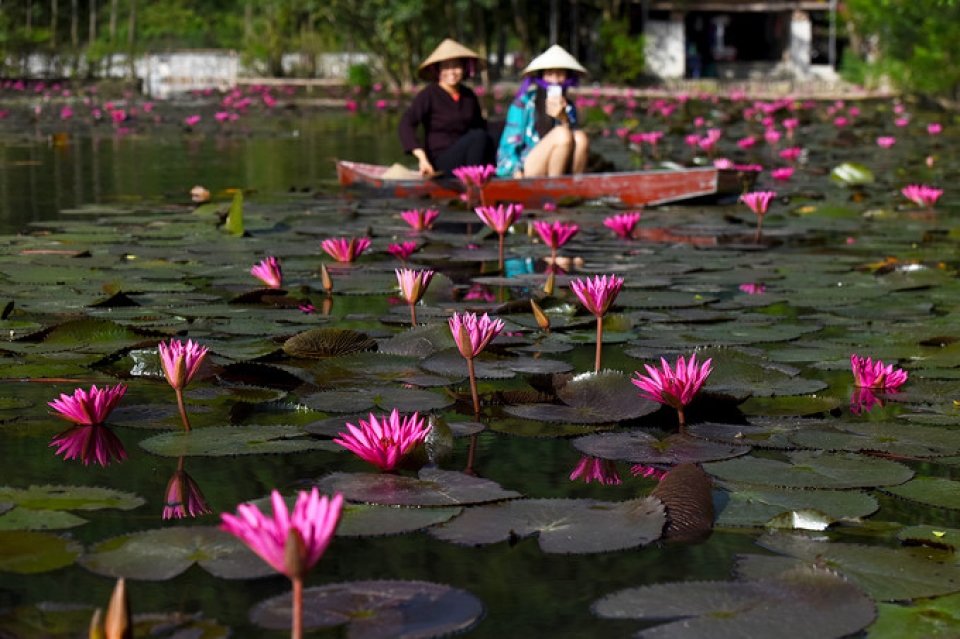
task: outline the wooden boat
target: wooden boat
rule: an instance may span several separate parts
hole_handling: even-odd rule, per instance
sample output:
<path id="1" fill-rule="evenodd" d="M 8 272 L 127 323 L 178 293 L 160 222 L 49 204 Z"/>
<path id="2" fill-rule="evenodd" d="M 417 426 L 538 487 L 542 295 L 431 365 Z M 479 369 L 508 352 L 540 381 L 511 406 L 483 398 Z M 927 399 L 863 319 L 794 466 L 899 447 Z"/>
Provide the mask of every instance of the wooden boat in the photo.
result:
<path id="1" fill-rule="evenodd" d="M 484 199 L 488 204 L 507 203 L 520 203 L 528 207 L 541 207 L 547 203 L 560 203 L 565 200 L 594 200 L 628 206 L 655 205 L 701 196 L 713 195 L 728 189 L 738 194 L 742 190 L 735 172 L 719 171 L 713 167 L 704 167 L 585 174 L 515 179 L 494 178 L 484 187 Z M 344 187 L 360 186 L 374 189 L 390 196 L 409 197 L 458 198 L 465 190 L 457 178 L 424 179 L 409 171 L 395 179 L 390 176 L 398 174 L 394 167 L 336 160 L 339 183 Z M 733 177 L 719 175 L 733 172 Z M 723 182 L 735 181 L 720 188 Z"/>

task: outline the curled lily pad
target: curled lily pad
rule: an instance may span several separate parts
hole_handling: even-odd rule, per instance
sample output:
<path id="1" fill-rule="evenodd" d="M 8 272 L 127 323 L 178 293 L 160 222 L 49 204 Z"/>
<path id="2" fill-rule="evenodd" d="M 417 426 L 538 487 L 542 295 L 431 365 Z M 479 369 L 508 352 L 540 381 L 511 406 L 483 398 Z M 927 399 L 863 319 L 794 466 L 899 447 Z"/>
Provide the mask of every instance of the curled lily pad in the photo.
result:
<path id="1" fill-rule="evenodd" d="M 579 438 L 573 441 L 574 447 L 584 454 L 604 459 L 624 461 L 645 464 L 660 464 L 673 465 L 685 462 L 703 462 L 713 460 L 728 459 L 749 453 L 749 447 L 716 443 L 681 435 L 673 435 L 661 440 L 643 431 L 631 431 L 620 433 L 600 433 Z"/>
<path id="2" fill-rule="evenodd" d="M 51 571 L 72 564 L 82 552 L 82 546 L 76 541 L 47 533 L 28 531 L 0 531 L 0 573 L 7 572 L 22 574 L 33 574 Z"/>
<path id="3" fill-rule="evenodd" d="M 800 510 L 814 509 L 824 513 L 834 520 L 847 520 L 852 521 L 876 512 L 879 506 L 875 498 L 861 491 L 811 490 L 779 490 L 739 484 L 723 484 L 724 488 L 730 491 L 723 501 L 716 523 L 719 526 L 747 526 L 760 527 L 779 515 Z"/>
<path id="4" fill-rule="evenodd" d="M 92 547 L 80 562 L 89 571 L 106 576 L 151 581 L 163 581 L 177 576 L 196 563 L 215 576 L 227 579 L 248 579 L 266 576 L 274 573 L 273 569 L 236 537 L 215 527 L 199 526 L 181 526 L 138 532 L 107 540 Z"/>
<path id="5" fill-rule="evenodd" d="M 791 637 L 817 639 L 849 636 L 871 623 L 875 616 L 874 605 L 858 587 L 828 571 L 811 567 L 801 567 L 774 577 L 740 582 L 691 582 L 660 584 L 622 590 L 595 602 L 591 607 L 595 615 L 605 619 L 678 620 L 645 630 L 639 636 L 650 637 L 731 639 L 780 636 L 787 627 Z"/>
<path id="6" fill-rule="evenodd" d="M 485 614 L 482 602 L 469 592 L 441 584 L 412 581 L 367 581 L 342 583 L 303 589 L 303 627 L 308 630 L 346 626 L 346 636 L 356 639 L 426 639 L 451 635 L 470 629 Z M 291 594 L 285 594 L 258 603 L 250 612 L 250 621 L 262 628 L 284 630 L 290 626 Z"/>
<path id="7" fill-rule="evenodd" d="M 333 473 L 319 480 L 316 485 L 326 494 L 343 493 L 345 498 L 352 501 L 399 506 L 455 506 L 518 498 L 520 493 L 503 489 L 494 481 L 470 476 L 460 472 L 435 469 L 423 469 L 418 478 L 389 474 Z"/>
<path id="8" fill-rule="evenodd" d="M 292 357 L 315 359 L 340 356 L 357 352 L 376 349 L 377 342 L 364 333 L 348 329 L 321 328 L 307 331 L 294 336 L 287 340 L 283 346 L 283 351 Z"/>
<path id="9" fill-rule="evenodd" d="M 744 458 L 705 464 L 703 470 L 721 480 L 784 488 L 817 488 L 840 489 L 899 485 L 913 477 L 913 471 L 906 466 L 890 460 L 871 458 L 850 454 L 835 454 L 807 451 L 789 453 L 790 463 L 772 459 Z"/>
<path id="10" fill-rule="evenodd" d="M 858 585 L 875 600 L 890 601 L 936 596 L 960 591 L 960 567 L 955 565 L 950 554 L 927 548 L 912 548 L 894 549 L 875 546 L 819 541 L 798 534 L 773 533 L 762 536 L 756 543 L 768 550 L 807 562 L 820 562 Z M 774 563 L 759 562 L 753 565 L 753 559 L 741 557 L 737 570 L 739 574 L 751 577 L 765 576 Z"/>
<path id="11" fill-rule="evenodd" d="M 483 545 L 538 535 L 541 549 L 548 553 L 581 554 L 612 551 L 642 546 L 660 538 L 666 519 L 663 504 L 657 498 L 648 497 L 625 502 L 615 503 L 584 499 L 526 499 L 491 505 L 469 508 L 459 517 L 428 532 L 435 538 L 463 545 Z"/>
<path id="12" fill-rule="evenodd" d="M 302 427 L 291 425 L 249 425 L 245 426 L 203 428 L 195 429 L 189 432 L 178 431 L 154 436 L 141 441 L 140 446 L 149 452 L 166 457 L 195 456 L 227 456 L 272 453 L 290 453 L 317 450 L 340 451 L 340 447 L 328 441 L 320 441 L 306 437 Z"/>
<path id="13" fill-rule="evenodd" d="M 884 490 L 903 498 L 929 505 L 943 508 L 960 509 L 960 482 L 944 478 L 930 477 L 918 477 L 899 486 L 892 486 Z"/>

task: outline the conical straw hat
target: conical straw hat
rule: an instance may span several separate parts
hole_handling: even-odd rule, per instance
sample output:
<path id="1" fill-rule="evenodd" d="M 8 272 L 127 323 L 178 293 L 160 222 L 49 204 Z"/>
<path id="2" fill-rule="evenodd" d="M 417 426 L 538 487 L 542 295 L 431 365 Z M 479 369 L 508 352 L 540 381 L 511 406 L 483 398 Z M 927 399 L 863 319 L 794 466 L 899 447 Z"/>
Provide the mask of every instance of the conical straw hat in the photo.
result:
<path id="1" fill-rule="evenodd" d="M 570 54 L 559 45 L 553 45 L 543 53 L 530 62 L 521 75 L 526 76 L 538 72 L 553 69 L 563 69 L 577 73 L 586 74 L 587 70 Z"/>
<path id="2" fill-rule="evenodd" d="M 463 59 L 470 59 L 474 60 L 479 64 L 483 63 L 478 54 L 452 39 L 448 38 L 440 43 L 437 47 L 418 68 L 418 75 L 421 79 L 428 80 L 436 79 L 435 74 L 431 68 L 435 64 L 448 60 Z"/>

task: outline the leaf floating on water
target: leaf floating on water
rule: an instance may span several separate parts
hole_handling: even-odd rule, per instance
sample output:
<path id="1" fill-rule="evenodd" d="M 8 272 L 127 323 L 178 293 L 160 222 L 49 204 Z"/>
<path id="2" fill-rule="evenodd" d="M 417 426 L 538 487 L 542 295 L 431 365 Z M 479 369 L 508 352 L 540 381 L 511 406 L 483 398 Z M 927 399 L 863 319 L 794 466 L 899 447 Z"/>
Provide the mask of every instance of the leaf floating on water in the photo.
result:
<path id="1" fill-rule="evenodd" d="M 391 474 L 333 473 L 320 479 L 317 484 L 322 492 L 328 494 L 342 492 L 345 498 L 352 501 L 399 506 L 456 506 L 518 498 L 520 493 L 504 489 L 491 480 L 473 477 L 460 472 L 435 469 L 423 469 L 417 478 Z"/>
<path id="2" fill-rule="evenodd" d="M 315 359 L 340 356 L 367 350 L 376 350 L 377 342 L 364 333 L 355 330 L 345 329 L 322 328 L 310 330 L 292 337 L 284 343 L 283 349 L 290 357 Z"/>
<path id="3" fill-rule="evenodd" d="M 685 462 L 702 462 L 727 459 L 747 454 L 750 450 L 748 446 L 731 445 L 711 442 L 683 435 L 673 435 L 661 440 L 643 431 L 636 431 L 613 433 L 600 433 L 579 438 L 573 441 L 573 446 L 586 455 L 604 459 L 644 464 L 673 465 Z"/>
<path id="4" fill-rule="evenodd" d="M 831 397 L 805 396 L 780 396 L 765 398 L 752 398 L 739 405 L 740 412 L 748 416 L 803 416 L 829 412 L 840 407 L 843 403 L 839 398 Z"/>
<path id="5" fill-rule="evenodd" d="M 827 571 L 809 567 L 801 567 L 771 578 L 739 582 L 695 582 L 662 584 L 622 590 L 597 601 L 590 607 L 596 616 L 606 619 L 633 619 L 647 621 L 678 619 L 672 622 L 650 628 L 639 633 L 640 637 L 669 637 L 673 639 L 739 639 L 743 637 L 773 637 L 783 635 L 786 628 L 791 639 L 825 639 L 850 635 L 870 624 L 875 617 L 874 605 L 858 587 Z"/>
<path id="6" fill-rule="evenodd" d="M 869 637 L 889 637 L 899 639 L 934 639 L 938 638 L 949 639 L 956 636 L 956 628 L 960 627 L 960 593 L 936 598 L 915 600 L 906 605 L 883 603 L 878 604 L 878 619 L 867 629 Z"/>
<path id="7" fill-rule="evenodd" d="M 953 509 L 960 509 L 960 482 L 943 478 L 931 477 L 919 477 L 904 484 L 884 489 L 888 492 L 900 497 L 932 506 Z"/>
<path id="8" fill-rule="evenodd" d="M 761 527 L 774 518 L 782 514 L 809 509 L 814 509 L 824 513 L 834 520 L 853 520 L 873 514 L 879 507 L 877 500 L 871 496 L 861 491 L 817 490 L 780 490 L 734 483 L 726 484 L 720 486 L 730 492 L 724 494 L 716 524 L 718 526 L 734 526 Z"/>
<path id="9" fill-rule="evenodd" d="M 234 195 L 224 225 L 224 229 L 231 235 L 238 237 L 242 237 L 245 233 L 243 215 L 243 194 L 241 190 L 237 190 Z"/>
<path id="10" fill-rule="evenodd" d="M 782 488 L 819 488 L 838 489 L 891 486 L 908 481 L 915 473 L 909 468 L 894 461 L 865 457 L 853 454 L 835 454 L 806 451 L 798 451 L 789 454 L 790 463 L 764 458 L 743 458 L 707 464 L 703 467 L 706 472 L 722 480 Z"/>
<path id="11" fill-rule="evenodd" d="M 309 438 L 301 427 L 290 425 L 246 425 L 227 427 L 197 428 L 189 432 L 177 431 L 154 436 L 141 441 L 140 446 L 149 452 L 165 457 L 196 456 L 224 456 L 278 453 L 291 453 L 317 450 L 340 451 L 341 447 L 329 441 L 320 441 Z"/>
<path id="12" fill-rule="evenodd" d="M 897 534 L 897 539 L 905 545 L 920 545 L 949 550 L 955 552 L 960 546 L 960 529 L 926 525 L 919 525 L 903 528 Z"/>
<path id="13" fill-rule="evenodd" d="M 33 574 L 51 571 L 70 565 L 75 562 L 83 551 L 83 547 L 76 541 L 47 533 L 28 531 L 0 531 L 0 573 Z"/>
<path id="14" fill-rule="evenodd" d="M 343 635 L 359 639 L 418 638 L 442 637 L 467 631 L 475 625 L 484 614 L 484 606 L 480 600 L 467 591 L 440 584 L 418 581 L 357 581 L 303 589 L 303 628 L 308 629 L 321 629 L 347 625 Z M 291 594 L 284 594 L 261 602 L 252 608 L 249 615 L 252 622 L 260 628 L 287 630 L 290 626 Z"/>
<path id="15" fill-rule="evenodd" d="M 0 530 L 52 530 L 72 528 L 88 523 L 87 520 L 67 512 L 34 509 L 18 507 L 0 516 Z"/>
<path id="16" fill-rule="evenodd" d="M 21 507 L 46 510 L 94 510 L 110 508 L 129 510 L 139 507 L 145 503 L 144 499 L 133 494 L 112 489 L 99 487 L 56 485 L 32 486 L 26 489 L 10 487 L 0 487 L 0 502 L 10 501 Z"/>
<path id="17" fill-rule="evenodd" d="M 341 520 L 337 528 L 336 535 L 340 537 L 364 537 L 394 535 L 417 531 L 446 522 L 460 514 L 463 509 L 459 507 L 437 508 L 410 508 L 365 504 L 345 505 Z"/>
<path id="18" fill-rule="evenodd" d="M 818 430 L 810 429 L 797 432 L 790 436 L 790 440 L 803 447 L 834 451 L 841 450 L 857 452 L 862 451 L 880 451 L 908 457 L 930 457 L 960 454 L 960 431 L 914 425 L 907 428 L 902 424 L 868 423 L 847 423 L 828 430 Z"/>

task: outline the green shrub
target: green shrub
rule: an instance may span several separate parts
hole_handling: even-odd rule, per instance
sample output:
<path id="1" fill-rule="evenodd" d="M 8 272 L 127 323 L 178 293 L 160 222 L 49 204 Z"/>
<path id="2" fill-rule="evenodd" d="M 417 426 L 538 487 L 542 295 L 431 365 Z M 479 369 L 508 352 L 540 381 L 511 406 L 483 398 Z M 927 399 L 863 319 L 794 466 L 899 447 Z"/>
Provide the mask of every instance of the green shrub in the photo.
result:
<path id="1" fill-rule="evenodd" d="M 606 22 L 600 28 L 600 38 L 604 68 L 604 77 L 607 82 L 626 84 L 639 80 L 645 69 L 644 38 L 640 36 L 633 36 L 629 34 L 629 22 L 624 20 Z"/>

